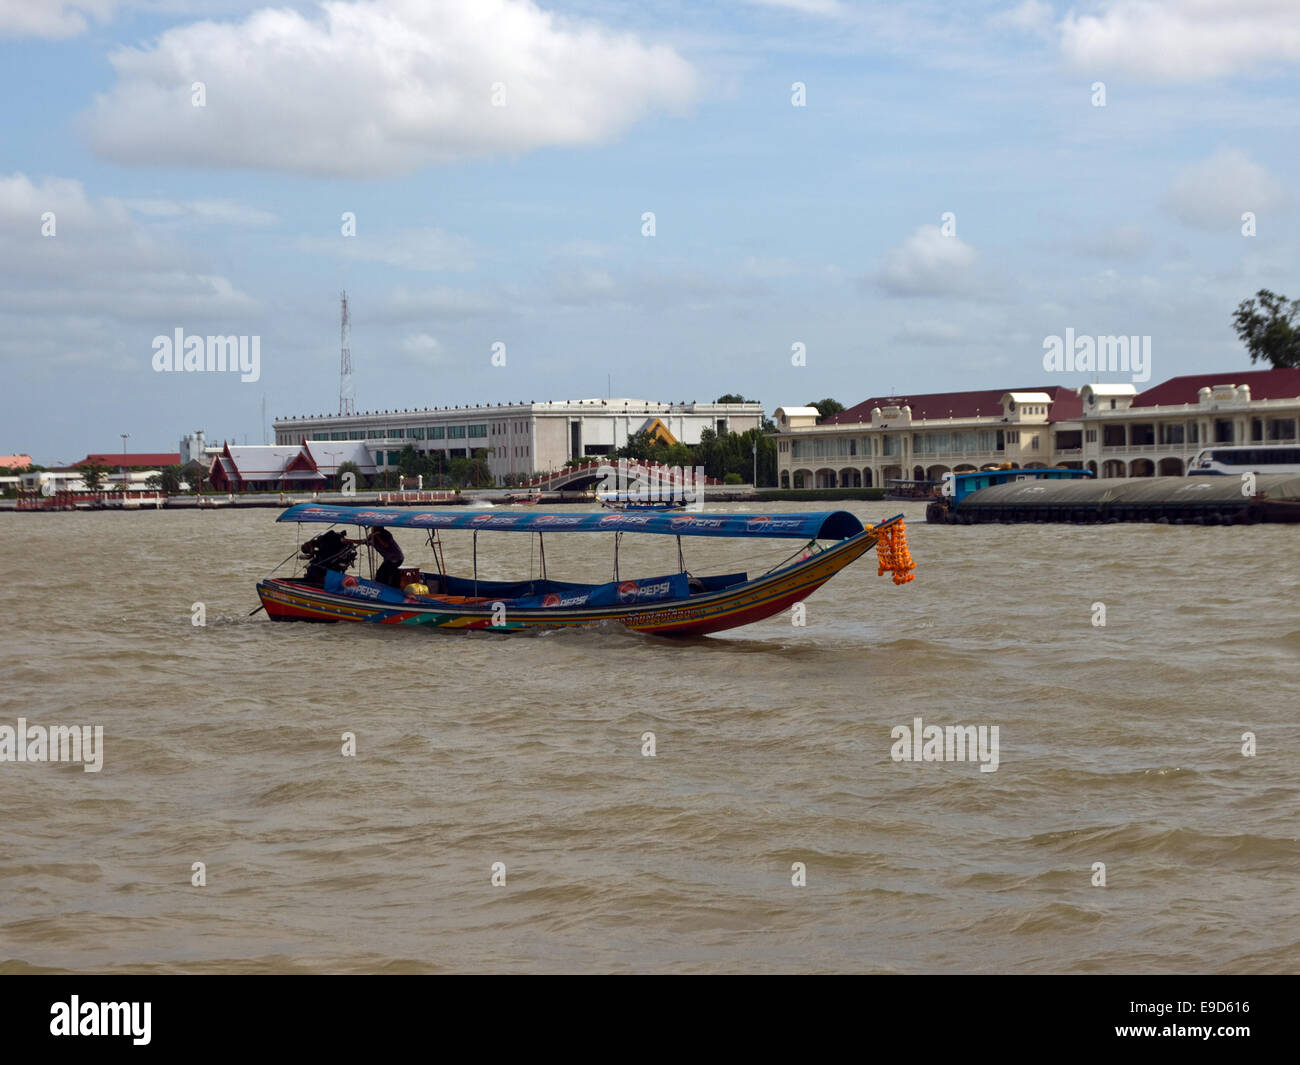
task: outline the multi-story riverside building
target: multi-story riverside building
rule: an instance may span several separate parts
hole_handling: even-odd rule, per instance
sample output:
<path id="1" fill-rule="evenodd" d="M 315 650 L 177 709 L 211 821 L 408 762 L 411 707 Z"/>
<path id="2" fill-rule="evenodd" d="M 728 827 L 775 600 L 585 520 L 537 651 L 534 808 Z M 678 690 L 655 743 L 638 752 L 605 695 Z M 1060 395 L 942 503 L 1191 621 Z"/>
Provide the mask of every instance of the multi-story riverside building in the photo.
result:
<path id="1" fill-rule="evenodd" d="M 761 403 L 666 403 L 622 398 L 497 404 L 493 405 L 278 418 L 274 424 L 277 445 L 296 445 L 304 441 L 364 441 L 380 471 L 396 466 L 401 450 L 409 444 L 422 452 L 442 453 L 445 458 L 468 457 L 477 449 L 486 451 L 492 474 L 500 482 L 510 475 L 525 475 L 561 469 L 568 460 L 604 455 L 626 444 L 627 437 L 644 430 L 664 441 L 698 445 L 702 430 L 740 432 L 761 428 L 764 415 Z"/>
<path id="2" fill-rule="evenodd" d="M 1130 384 L 1088 384 L 1076 390 L 1063 386 L 874 397 L 822 421 L 813 407 L 781 407 L 776 412 L 779 481 L 782 487 L 873 487 L 892 479 L 937 480 L 944 474 L 1006 464 L 1026 468 L 1054 465 L 1088 469 L 1101 477 L 1182 475 L 1199 449 L 1214 444 L 1297 443 L 1300 427 L 1300 368 L 1193 375 L 1175 378 L 1140 393 Z"/>

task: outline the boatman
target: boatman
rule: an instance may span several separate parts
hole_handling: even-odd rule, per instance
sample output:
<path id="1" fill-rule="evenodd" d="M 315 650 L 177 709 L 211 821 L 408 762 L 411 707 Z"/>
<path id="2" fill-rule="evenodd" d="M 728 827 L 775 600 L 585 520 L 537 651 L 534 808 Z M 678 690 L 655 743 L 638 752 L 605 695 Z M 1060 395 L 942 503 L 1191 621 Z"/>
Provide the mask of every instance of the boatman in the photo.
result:
<path id="1" fill-rule="evenodd" d="M 400 568 L 404 560 L 404 554 L 393 536 L 384 526 L 373 526 L 365 541 L 378 551 L 384 560 L 375 576 L 375 580 L 396 588 L 400 587 Z"/>

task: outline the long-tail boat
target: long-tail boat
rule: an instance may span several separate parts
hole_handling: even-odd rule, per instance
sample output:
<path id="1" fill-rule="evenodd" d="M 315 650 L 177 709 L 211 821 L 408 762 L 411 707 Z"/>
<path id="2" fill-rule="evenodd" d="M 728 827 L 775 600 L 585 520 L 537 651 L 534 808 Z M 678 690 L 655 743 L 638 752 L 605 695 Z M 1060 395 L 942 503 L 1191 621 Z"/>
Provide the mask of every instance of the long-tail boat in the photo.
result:
<path id="1" fill-rule="evenodd" d="M 331 536 L 329 558 L 313 545 L 295 555 L 311 559 L 304 576 L 263 578 L 256 588 L 269 617 L 277 621 L 358 622 L 511 632 L 618 623 L 640 632 L 682 636 L 708 634 L 759 621 L 802 601 L 847 565 L 876 547 L 880 573 L 892 573 L 896 585 L 912 580 L 914 570 L 901 514 L 867 527 L 849 512 L 748 514 L 742 513 L 638 514 L 476 513 L 300 504 L 284 511 L 277 521 L 424 531 L 433 555 L 435 570 L 405 569 L 399 587 L 349 573 L 358 540 L 345 540 L 332 530 L 308 543 L 317 546 Z M 686 566 L 681 539 L 699 536 L 798 540 L 801 545 L 784 561 L 756 577 L 744 572 L 697 577 Z M 558 533 L 613 533 L 614 580 L 599 585 L 548 579 L 545 568 L 545 537 Z M 542 566 L 540 578 L 514 581 L 487 580 L 478 576 L 478 534 L 502 532 L 537 535 Z M 619 576 L 618 547 L 624 533 L 677 536 L 678 564 L 676 572 L 630 580 Z M 442 535 L 452 531 L 470 532 L 473 538 L 473 571 L 468 577 L 446 573 Z"/>

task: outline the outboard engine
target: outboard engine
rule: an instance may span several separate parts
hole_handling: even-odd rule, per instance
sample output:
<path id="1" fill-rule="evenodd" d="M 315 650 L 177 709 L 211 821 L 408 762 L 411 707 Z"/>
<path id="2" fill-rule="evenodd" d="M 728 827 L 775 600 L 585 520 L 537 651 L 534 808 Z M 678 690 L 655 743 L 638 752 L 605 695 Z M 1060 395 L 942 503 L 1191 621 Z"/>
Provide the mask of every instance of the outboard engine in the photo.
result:
<path id="1" fill-rule="evenodd" d="M 324 586 L 326 570 L 345 572 L 355 560 L 357 552 L 355 546 L 347 542 L 343 533 L 336 530 L 329 530 L 302 544 L 300 557 L 309 560 L 305 578 L 308 582 Z"/>

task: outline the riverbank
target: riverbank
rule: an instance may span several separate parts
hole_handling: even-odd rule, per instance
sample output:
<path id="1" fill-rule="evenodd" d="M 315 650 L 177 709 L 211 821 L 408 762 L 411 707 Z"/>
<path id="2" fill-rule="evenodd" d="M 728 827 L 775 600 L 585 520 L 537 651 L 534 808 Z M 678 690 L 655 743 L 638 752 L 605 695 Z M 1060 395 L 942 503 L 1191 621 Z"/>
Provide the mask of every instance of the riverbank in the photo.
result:
<path id="1" fill-rule="evenodd" d="M 506 497 L 519 495 L 519 489 L 495 489 L 475 489 L 458 492 L 364 492 L 347 495 L 340 493 L 252 493 L 201 496 L 183 495 L 122 500 L 121 495 L 105 494 L 96 501 L 84 493 L 65 501 L 56 496 L 43 497 L 37 507 L 19 507 L 19 499 L 0 500 L 0 512 L 45 513 L 82 510 L 138 512 L 142 510 L 205 510 L 262 508 L 281 509 L 300 503 L 313 502 L 362 506 L 511 506 Z M 883 488 L 834 488 L 787 490 L 763 488 L 756 490 L 749 486 L 707 486 L 704 490 L 705 502 L 831 502 L 880 500 L 885 493 Z M 595 494 L 590 492 L 561 491 L 540 493 L 539 506 L 582 504 L 596 505 Z"/>

